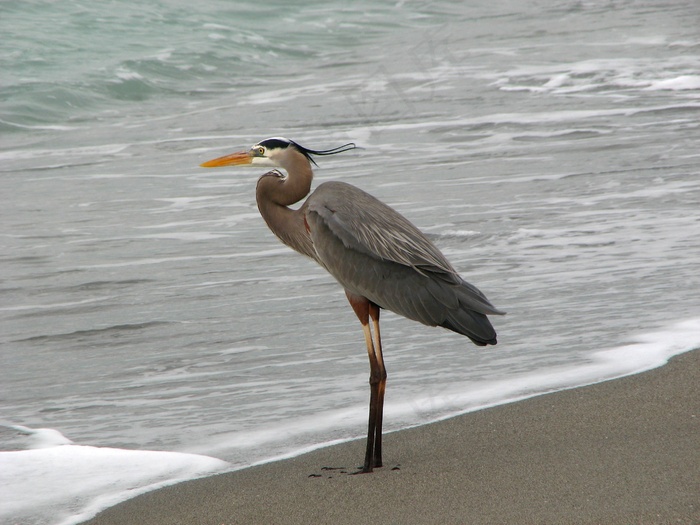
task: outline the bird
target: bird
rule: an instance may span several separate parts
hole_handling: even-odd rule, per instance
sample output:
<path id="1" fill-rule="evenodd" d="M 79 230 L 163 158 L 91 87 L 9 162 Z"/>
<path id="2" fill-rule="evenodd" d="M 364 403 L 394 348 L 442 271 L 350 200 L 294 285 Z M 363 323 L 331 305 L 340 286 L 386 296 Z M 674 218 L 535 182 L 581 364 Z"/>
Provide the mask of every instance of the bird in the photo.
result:
<path id="1" fill-rule="evenodd" d="M 383 410 L 387 376 L 382 350 L 379 321 L 380 311 L 384 309 L 429 326 L 439 326 L 465 336 L 478 346 L 497 345 L 496 333 L 487 315 L 505 315 L 504 311 L 497 309 L 478 288 L 463 279 L 434 244 L 411 222 L 391 207 L 357 187 L 340 181 L 324 181 L 311 193 L 314 157 L 341 153 L 358 147 L 352 142 L 329 150 L 312 150 L 284 137 L 273 137 L 258 142 L 250 149 L 212 159 L 199 165 L 206 168 L 248 165 L 275 168 L 259 177 L 256 188 L 256 200 L 259 211 L 270 230 L 287 246 L 317 262 L 343 287 L 348 300 L 362 326 L 370 364 L 370 390 L 369 417 L 364 462 L 360 472 L 369 473 L 382 466 L 382 438 Z M 291 207 L 309 196 L 297 209 Z"/>

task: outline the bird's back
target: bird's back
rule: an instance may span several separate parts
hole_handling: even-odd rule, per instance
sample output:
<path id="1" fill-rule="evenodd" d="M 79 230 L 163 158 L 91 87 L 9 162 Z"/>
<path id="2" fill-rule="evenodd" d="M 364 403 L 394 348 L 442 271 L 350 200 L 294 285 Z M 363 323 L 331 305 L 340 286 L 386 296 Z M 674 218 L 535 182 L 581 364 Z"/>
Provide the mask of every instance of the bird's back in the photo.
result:
<path id="1" fill-rule="evenodd" d="M 496 344 L 496 333 L 485 314 L 501 314 L 476 287 L 464 281 L 434 244 L 407 219 L 390 207 L 360 189 L 342 182 L 326 182 L 318 187 L 305 202 L 305 216 L 318 261 L 350 292 L 363 296 L 381 307 L 430 326 L 441 326 L 467 336 L 478 345 Z"/>

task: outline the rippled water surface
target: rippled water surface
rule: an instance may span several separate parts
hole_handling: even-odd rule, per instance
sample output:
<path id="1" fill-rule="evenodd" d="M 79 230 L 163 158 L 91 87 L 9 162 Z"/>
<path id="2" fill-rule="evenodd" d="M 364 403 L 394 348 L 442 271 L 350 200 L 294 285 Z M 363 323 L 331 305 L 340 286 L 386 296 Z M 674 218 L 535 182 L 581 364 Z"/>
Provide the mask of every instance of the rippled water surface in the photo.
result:
<path id="1" fill-rule="evenodd" d="M 700 237 L 700 8 L 692 1 L 650 2 L 364 3 L 276 3 L 259 6 L 210 1 L 194 5 L 173 0 L 141 5 L 126 3 L 18 2 L 0 6 L 0 226 L 0 411 L 0 456 L 0 487 L 26 504 L 0 509 L 0 516 L 28 523 L 72 523 L 100 506 L 85 480 L 118 478 L 121 466 L 82 470 L 94 457 L 71 457 L 72 478 L 59 468 L 45 472 L 43 451 L 118 450 L 179 452 L 214 456 L 236 468 L 330 441 L 362 436 L 366 417 L 368 365 L 361 330 L 339 286 L 319 267 L 281 245 L 267 229 L 254 204 L 254 188 L 261 169 L 203 170 L 197 164 L 273 136 L 284 135 L 312 148 L 326 149 L 352 140 L 364 149 L 319 159 L 316 182 L 341 179 L 361 187 L 398 209 L 426 232 L 463 275 L 509 315 L 494 319 L 500 345 L 480 350 L 452 332 L 428 328 L 387 313 L 381 318 L 389 378 L 385 422 L 393 430 L 495 403 L 639 371 L 698 344 Z M 146 487 L 223 468 L 219 463 L 198 464 L 139 482 L 126 476 L 125 486 Z M 53 429 L 65 437 L 56 440 L 35 429 Z M 39 476 L 46 481 L 40 490 L 26 491 Z M 119 487 L 99 490 L 126 498 Z"/>

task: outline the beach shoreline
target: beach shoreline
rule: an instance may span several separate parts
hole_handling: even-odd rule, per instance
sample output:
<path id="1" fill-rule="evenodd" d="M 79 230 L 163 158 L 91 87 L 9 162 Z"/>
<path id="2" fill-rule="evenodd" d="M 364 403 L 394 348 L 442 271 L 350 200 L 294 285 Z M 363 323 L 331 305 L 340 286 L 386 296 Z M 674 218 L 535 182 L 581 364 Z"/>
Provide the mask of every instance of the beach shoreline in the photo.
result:
<path id="1" fill-rule="evenodd" d="M 384 467 L 366 475 L 350 475 L 363 460 L 363 439 L 324 448 L 293 458 L 179 484 L 144 494 L 107 509 L 84 524 L 91 525 L 182 524 L 215 525 L 245 523 L 341 523 L 598 524 L 700 524 L 700 372 L 700 352 L 696 350 L 676 356 L 665 366 L 623 378 L 557 392 L 470 413 L 439 422 L 387 434 L 384 441 Z"/>

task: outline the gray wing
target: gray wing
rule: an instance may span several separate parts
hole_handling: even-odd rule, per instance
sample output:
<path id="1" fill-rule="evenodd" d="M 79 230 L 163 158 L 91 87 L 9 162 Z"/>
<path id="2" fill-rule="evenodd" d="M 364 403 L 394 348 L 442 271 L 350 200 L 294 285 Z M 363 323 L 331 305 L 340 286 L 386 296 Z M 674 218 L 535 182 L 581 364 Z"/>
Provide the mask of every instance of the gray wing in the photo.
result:
<path id="1" fill-rule="evenodd" d="M 390 207 L 354 186 L 339 182 L 328 182 L 319 186 L 306 202 L 306 218 L 319 262 L 349 291 L 365 297 L 382 307 L 414 320 L 433 326 L 439 325 L 468 336 L 478 344 L 495 344 L 495 332 L 484 314 L 501 314 L 477 288 L 463 280 L 433 243 L 409 221 Z"/>
<path id="2" fill-rule="evenodd" d="M 449 275 L 457 275 L 457 273 L 441 252 L 409 221 L 393 209 L 367 193 L 351 185 L 340 182 L 327 182 L 318 187 L 310 199 L 310 210 L 320 214 L 327 222 L 332 231 L 348 246 L 364 253 L 412 267 L 419 272 L 426 271 Z"/>

